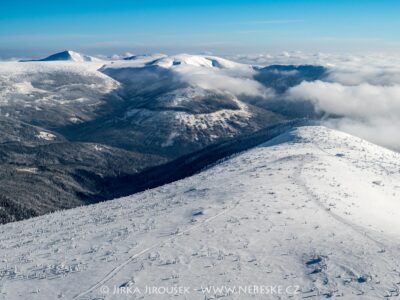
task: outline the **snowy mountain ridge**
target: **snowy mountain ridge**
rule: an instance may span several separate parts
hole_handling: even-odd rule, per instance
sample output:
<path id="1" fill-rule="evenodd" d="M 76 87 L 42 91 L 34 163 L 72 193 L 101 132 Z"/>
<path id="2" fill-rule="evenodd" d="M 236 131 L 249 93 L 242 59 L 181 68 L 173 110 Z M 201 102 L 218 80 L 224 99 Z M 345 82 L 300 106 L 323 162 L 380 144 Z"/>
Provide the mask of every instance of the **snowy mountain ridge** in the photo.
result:
<path id="1" fill-rule="evenodd" d="M 136 297 L 147 299 L 213 299 L 221 297 L 228 299 L 302 299 L 308 297 L 323 298 L 340 297 L 344 299 L 374 299 L 399 296 L 400 265 L 395 258 L 399 256 L 398 241 L 400 236 L 397 230 L 400 218 L 399 154 L 372 144 L 344 133 L 318 126 L 306 126 L 293 129 L 257 147 L 233 157 L 194 176 L 128 197 L 95 205 L 55 213 L 24 221 L 1 226 L 0 299 L 129 299 Z M 217 292 L 205 292 L 200 286 L 211 286 L 281 285 L 287 294 L 249 295 L 235 294 L 223 289 Z M 168 295 L 145 294 L 145 286 L 185 286 L 190 288 L 190 294 Z M 113 294 L 115 287 L 135 287 L 142 290 L 142 295 Z M 297 288 L 288 294 L 288 286 Z"/>
<path id="2" fill-rule="evenodd" d="M 189 54 L 181 53 L 183 54 L 172 55 L 168 56 L 163 54 L 143 55 L 133 56 L 125 59 L 121 61 L 115 61 L 111 64 L 107 64 L 108 68 L 126 66 L 130 67 L 149 66 L 157 66 L 165 68 L 177 68 L 180 66 L 185 66 L 199 67 L 211 69 L 211 68 L 224 69 L 239 69 L 251 71 L 252 66 L 231 61 L 227 59 L 215 56 L 203 55 L 197 55 Z"/>

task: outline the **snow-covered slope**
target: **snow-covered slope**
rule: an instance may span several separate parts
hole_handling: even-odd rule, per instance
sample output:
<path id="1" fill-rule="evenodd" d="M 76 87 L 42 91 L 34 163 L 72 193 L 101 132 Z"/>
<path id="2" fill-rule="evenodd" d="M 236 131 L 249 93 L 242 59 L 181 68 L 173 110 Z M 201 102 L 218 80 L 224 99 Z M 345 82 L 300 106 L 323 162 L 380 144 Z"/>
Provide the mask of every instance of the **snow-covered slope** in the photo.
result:
<path id="1" fill-rule="evenodd" d="M 344 299 L 376 299 L 398 295 L 398 283 L 400 279 L 399 251 L 400 202 L 400 155 L 346 134 L 317 126 L 297 128 L 245 153 L 238 155 L 192 177 L 129 197 L 96 205 L 74 209 L 0 227 L 0 299 L 185 299 L 291 299 L 340 297 Z M 149 295 L 146 286 L 165 287 L 188 287 L 187 294 L 173 295 Z M 223 288 L 264 286 L 263 295 L 248 290 L 239 294 Z M 222 287 L 221 291 L 206 291 L 201 289 L 208 286 Z M 137 294 L 124 294 L 128 287 Z"/>
<path id="2" fill-rule="evenodd" d="M 97 70 L 102 64 L 98 62 L 53 61 L 49 62 L 1 62 L 0 67 L 0 115 L 13 118 L 30 123 L 53 127 L 73 124 L 89 120 L 95 116 L 98 109 L 106 104 L 114 90 L 118 88 L 118 83 Z"/>

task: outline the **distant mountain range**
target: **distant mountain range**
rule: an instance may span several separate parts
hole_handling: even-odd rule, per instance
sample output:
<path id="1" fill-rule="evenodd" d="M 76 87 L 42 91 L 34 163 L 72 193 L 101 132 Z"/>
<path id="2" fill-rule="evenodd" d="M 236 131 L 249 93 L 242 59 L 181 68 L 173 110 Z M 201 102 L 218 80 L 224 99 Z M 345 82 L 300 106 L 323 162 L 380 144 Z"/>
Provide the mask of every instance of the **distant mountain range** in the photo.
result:
<path id="1" fill-rule="evenodd" d="M 12 62 L 0 62 L 0 121 L 3 127 L 0 135 L 1 171 L 0 188 L 1 202 L 5 208 L 0 213 L 0 222 L 7 222 L 45 213 L 56 210 L 110 199 L 121 192 L 113 193 L 112 187 L 119 178 L 132 178 L 123 183 L 130 186 L 126 192 L 134 190 L 136 174 L 198 151 L 245 136 L 249 136 L 272 125 L 296 118 L 315 115 L 313 108 L 305 103 L 300 105 L 286 102 L 282 95 L 285 89 L 306 80 L 322 79 L 325 75 L 325 69 L 318 66 L 272 66 L 260 68 L 234 62 L 219 57 L 183 54 L 171 56 L 161 54 L 132 56 L 123 60 L 104 61 L 71 51 L 64 51 L 36 61 Z M 141 182 L 141 189 L 146 186 Z"/>

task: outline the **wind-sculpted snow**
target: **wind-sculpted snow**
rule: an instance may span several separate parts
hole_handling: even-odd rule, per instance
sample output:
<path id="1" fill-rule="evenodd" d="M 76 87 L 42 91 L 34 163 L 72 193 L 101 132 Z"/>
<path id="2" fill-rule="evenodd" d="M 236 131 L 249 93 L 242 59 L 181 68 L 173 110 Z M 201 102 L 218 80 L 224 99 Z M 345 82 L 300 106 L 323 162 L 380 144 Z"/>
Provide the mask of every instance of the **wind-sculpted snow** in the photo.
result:
<path id="1" fill-rule="evenodd" d="M 0 263 L 0 299 L 144 299 L 302 299 L 306 298 L 377 299 L 399 296 L 398 284 L 400 275 L 398 240 L 400 205 L 398 201 L 400 190 L 399 160 L 400 155 L 352 136 L 322 127 L 316 126 L 294 129 L 258 147 L 229 159 L 192 177 L 125 198 L 1 226 Z M 231 288 L 250 286 L 281 286 L 280 292 L 266 294 L 234 293 Z M 146 287 L 188 287 L 188 294 L 172 295 L 146 294 Z M 223 289 L 216 291 L 203 289 L 210 286 Z M 127 289 L 137 294 L 123 294 Z"/>

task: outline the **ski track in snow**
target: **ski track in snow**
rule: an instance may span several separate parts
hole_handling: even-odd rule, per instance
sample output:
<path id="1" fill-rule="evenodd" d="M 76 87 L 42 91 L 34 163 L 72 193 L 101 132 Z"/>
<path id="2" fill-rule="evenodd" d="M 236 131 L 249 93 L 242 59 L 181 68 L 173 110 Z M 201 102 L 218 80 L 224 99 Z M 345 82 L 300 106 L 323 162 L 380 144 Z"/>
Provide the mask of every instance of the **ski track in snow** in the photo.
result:
<path id="1" fill-rule="evenodd" d="M 0 299 L 178 299 L 318 299 L 331 298 L 352 299 L 381 299 L 399 296 L 400 270 L 399 262 L 400 194 L 399 154 L 346 134 L 319 126 L 307 126 L 295 129 L 253 149 L 234 156 L 192 177 L 125 198 L 48 215 L 20 222 L 0 226 Z M 299 294 L 239 295 L 228 292 L 205 294 L 200 288 L 209 285 L 224 286 L 253 285 L 265 285 L 300 286 Z M 127 295 L 101 294 L 101 287 L 119 287 L 129 285 L 142 288 L 147 285 L 162 286 L 188 286 L 192 288 L 190 295 Z"/>

